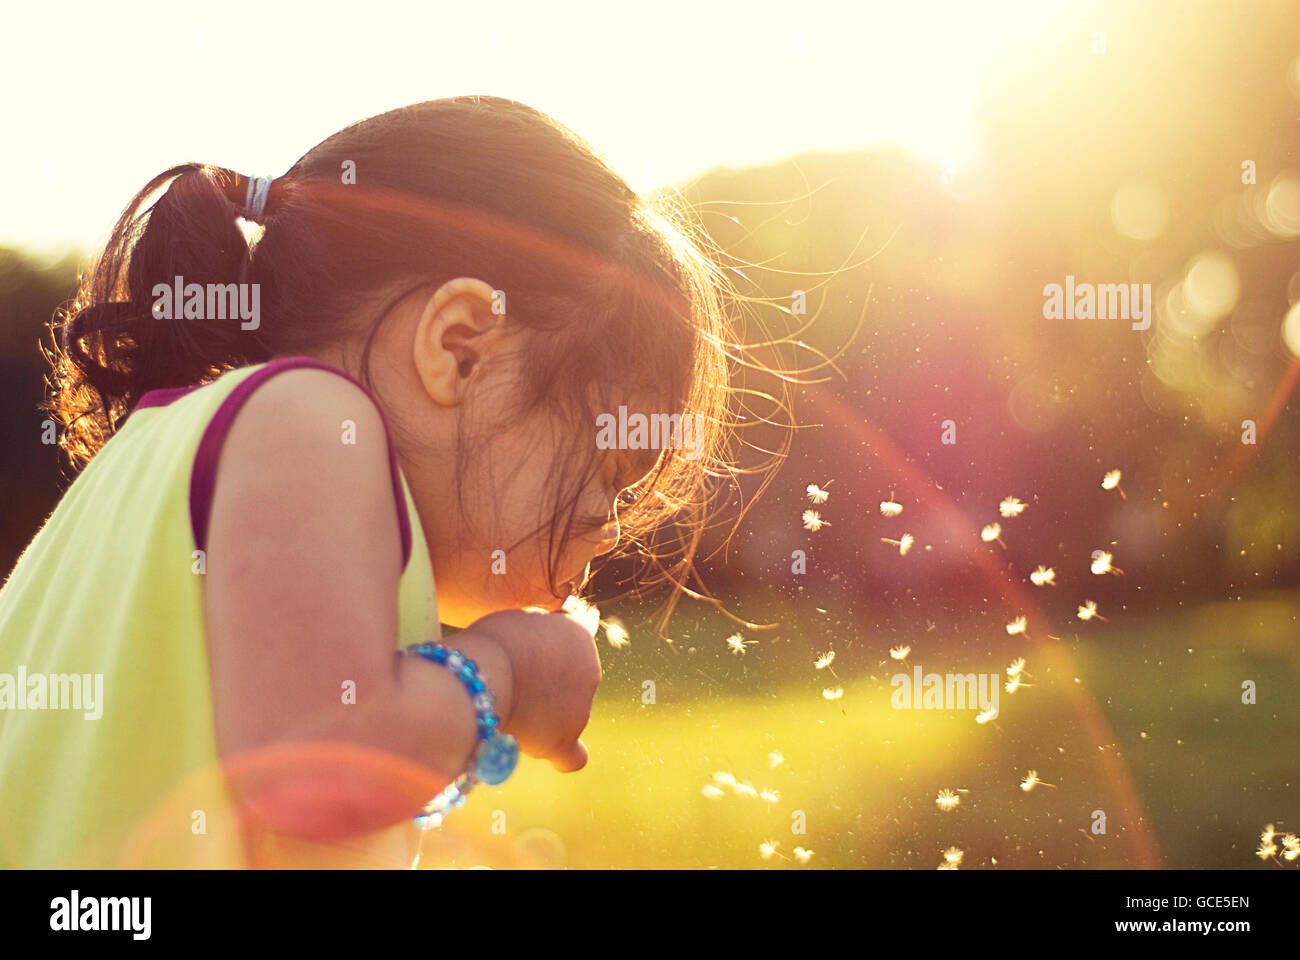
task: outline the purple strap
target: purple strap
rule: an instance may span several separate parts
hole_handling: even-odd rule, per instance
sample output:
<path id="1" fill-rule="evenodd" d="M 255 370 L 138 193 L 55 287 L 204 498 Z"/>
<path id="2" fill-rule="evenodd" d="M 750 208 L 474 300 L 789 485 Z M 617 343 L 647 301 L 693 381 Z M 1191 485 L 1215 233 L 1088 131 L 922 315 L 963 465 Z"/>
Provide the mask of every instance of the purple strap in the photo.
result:
<path id="1" fill-rule="evenodd" d="M 371 392 L 361 383 L 344 371 L 311 357 L 297 356 L 273 360 L 238 384 L 222 402 L 206 429 L 198 447 L 191 475 L 190 494 L 191 523 L 195 542 L 199 550 L 205 548 L 218 460 L 225 437 L 239 409 L 257 387 L 278 373 L 295 368 L 312 368 L 325 370 L 343 377 L 364 391 L 379 411 L 387 439 L 393 488 L 397 507 L 401 540 L 403 571 L 408 564 L 412 547 L 412 531 L 395 451 L 385 415 Z M 207 384 L 198 384 L 189 387 L 152 390 L 143 395 L 132 410 L 165 405 Z"/>

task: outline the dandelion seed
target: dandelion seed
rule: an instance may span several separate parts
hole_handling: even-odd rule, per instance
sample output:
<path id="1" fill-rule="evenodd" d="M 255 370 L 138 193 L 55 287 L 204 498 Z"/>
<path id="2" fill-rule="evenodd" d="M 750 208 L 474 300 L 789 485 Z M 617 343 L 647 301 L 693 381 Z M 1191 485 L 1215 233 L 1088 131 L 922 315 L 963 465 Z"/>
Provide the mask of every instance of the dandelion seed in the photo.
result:
<path id="1" fill-rule="evenodd" d="M 1006 544 L 1000 539 L 1001 527 L 997 522 L 984 527 L 981 532 L 981 539 L 985 542 L 998 542 L 1005 550 Z"/>
<path id="2" fill-rule="evenodd" d="M 1027 775 L 1020 784 L 1021 788 L 1024 792 L 1029 792 L 1039 785 L 1050 787 L 1056 786 L 1040 780 L 1036 770 L 1029 770 Z"/>
<path id="3" fill-rule="evenodd" d="M 1260 846 L 1255 855 L 1262 859 L 1268 859 L 1274 857 L 1277 852 L 1277 846 L 1271 842 L 1265 843 L 1261 842 Z"/>
<path id="4" fill-rule="evenodd" d="M 759 641 L 746 641 L 742 639 L 742 634 L 738 633 L 728 637 L 725 641 L 733 655 L 746 653 L 747 645 L 753 645 Z"/>
<path id="5" fill-rule="evenodd" d="M 1267 843 L 1271 842 L 1276 834 L 1274 824 L 1270 823 L 1266 825 L 1266 826 L 1260 836 L 1260 843 Z"/>
<path id="6" fill-rule="evenodd" d="M 1008 497 L 999 504 L 1000 515 L 1004 518 L 1012 518 L 1020 515 L 1024 510 L 1026 505 L 1016 497 Z"/>
<path id="7" fill-rule="evenodd" d="M 949 812 L 957 808 L 960 802 L 960 797 L 952 791 L 947 789 L 940 790 L 936 798 L 936 804 L 941 811 Z"/>
<path id="8" fill-rule="evenodd" d="M 771 769 L 775 769 L 779 765 L 784 762 L 784 756 L 780 750 L 775 750 L 769 753 L 768 757 Z"/>
<path id="9" fill-rule="evenodd" d="M 775 804 L 779 802 L 779 791 L 765 788 L 760 794 L 762 800 L 770 804 Z"/>
<path id="10" fill-rule="evenodd" d="M 894 660 L 904 661 L 910 652 L 910 646 L 901 646 L 897 647 L 891 648 L 890 655 Z"/>
<path id="11" fill-rule="evenodd" d="M 571 616 L 588 626 L 590 632 L 594 634 L 598 630 L 600 618 L 598 609 L 587 601 L 576 595 L 571 594 L 564 601 L 562 609 Z"/>
<path id="12" fill-rule="evenodd" d="M 823 689 L 823 697 L 828 700 L 835 700 L 840 699 L 843 695 L 843 691 L 842 687 L 838 687 L 833 690 L 829 689 Z"/>
<path id="13" fill-rule="evenodd" d="M 835 652 L 832 650 L 820 656 L 815 662 L 815 668 L 819 670 L 830 666 L 833 662 L 835 658 Z"/>
<path id="14" fill-rule="evenodd" d="M 1013 677 L 1019 676 L 1025 667 L 1026 662 L 1024 658 L 1018 658 L 1005 668 L 1008 676 Z"/>
<path id="15" fill-rule="evenodd" d="M 726 786 L 734 787 L 736 783 L 735 776 L 727 772 L 715 772 L 712 777 L 716 783 Z"/>
<path id="16" fill-rule="evenodd" d="M 1289 862 L 1293 862 L 1300 858 L 1300 838 L 1293 834 L 1288 833 L 1282 835 L 1283 857 Z"/>
<path id="17" fill-rule="evenodd" d="M 1025 684 L 1019 676 L 1013 676 L 1005 683 L 1004 687 L 1006 693 L 1011 694 L 1015 693 L 1021 686 L 1030 686 L 1029 684 Z"/>
<path id="18" fill-rule="evenodd" d="M 825 503 L 829 497 L 829 493 L 815 484 L 811 484 L 806 487 L 806 491 L 811 503 L 819 505 Z M 826 485 L 829 486 L 832 481 L 828 481 Z"/>
<path id="19" fill-rule="evenodd" d="M 1039 565 L 1035 571 L 1030 574 L 1031 582 L 1036 586 L 1048 585 L 1055 586 L 1054 580 L 1055 576 L 1054 569 Z"/>
<path id="20" fill-rule="evenodd" d="M 897 502 L 891 501 L 884 501 L 880 503 L 879 508 L 882 515 L 887 518 L 891 518 L 896 517 L 903 512 L 903 506 Z"/>
<path id="21" fill-rule="evenodd" d="M 808 863 L 814 852 L 801 847 L 796 847 L 792 851 L 798 861 L 802 864 Z"/>
<path id="22" fill-rule="evenodd" d="M 760 844 L 760 854 L 764 860 L 770 859 L 775 852 L 777 847 L 779 846 L 779 842 L 767 841 Z"/>
<path id="23" fill-rule="evenodd" d="M 905 533 L 901 539 L 896 540 L 888 538 L 881 538 L 881 542 L 892 544 L 898 546 L 899 550 L 900 556 L 905 556 L 911 548 L 914 542 L 914 538 L 911 534 Z"/>
<path id="24" fill-rule="evenodd" d="M 611 646 L 617 649 L 627 646 L 630 642 L 629 634 L 623 624 L 618 619 L 611 619 L 604 622 L 606 637 Z"/>
<path id="25" fill-rule="evenodd" d="M 936 868 L 939 870 L 956 870 L 959 868 L 954 864 L 950 863 L 946 861 L 940 863 L 940 865 Z"/>
<path id="26" fill-rule="evenodd" d="M 1012 635 L 1025 634 L 1027 627 L 1027 618 L 1023 615 L 1005 626 L 1008 635 Z"/>
<path id="27" fill-rule="evenodd" d="M 979 713 L 975 718 L 977 723 L 982 725 L 987 723 L 996 717 L 997 713 L 997 708 L 990 708 L 989 710 Z"/>
<path id="28" fill-rule="evenodd" d="M 952 846 L 943 851 L 944 861 L 955 868 L 959 866 L 962 861 L 965 853 L 959 848 Z"/>
<path id="29" fill-rule="evenodd" d="M 1117 490 L 1120 494 L 1122 499 L 1126 500 L 1126 496 L 1120 486 L 1121 470 L 1115 469 L 1106 473 L 1101 483 L 1103 490 Z"/>
<path id="30" fill-rule="evenodd" d="M 734 784 L 733 790 L 736 795 L 745 796 L 751 798 L 758 798 L 758 792 L 749 780 Z"/>
<path id="31" fill-rule="evenodd" d="M 1079 619 L 1086 621 L 1095 618 L 1107 623 L 1107 619 L 1097 612 L 1097 604 L 1089 599 L 1085 604 L 1079 607 L 1077 613 Z"/>
<path id="32" fill-rule="evenodd" d="M 1123 570 L 1112 566 L 1112 554 L 1104 552 L 1098 551 L 1090 566 L 1091 572 L 1095 575 L 1100 575 L 1109 573 L 1123 575 Z"/>
<path id="33" fill-rule="evenodd" d="M 714 799 L 723 796 L 725 792 L 720 788 L 711 784 L 707 784 L 702 789 L 702 794 L 707 798 Z"/>
<path id="34" fill-rule="evenodd" d="M 823 521 L 817 511 L 810 510 L 806 510 L 802 515 L 803 524 L 806 530 L 815 532 L 819 530 L 824 526 L 832 525 L 827 521 Z"/>

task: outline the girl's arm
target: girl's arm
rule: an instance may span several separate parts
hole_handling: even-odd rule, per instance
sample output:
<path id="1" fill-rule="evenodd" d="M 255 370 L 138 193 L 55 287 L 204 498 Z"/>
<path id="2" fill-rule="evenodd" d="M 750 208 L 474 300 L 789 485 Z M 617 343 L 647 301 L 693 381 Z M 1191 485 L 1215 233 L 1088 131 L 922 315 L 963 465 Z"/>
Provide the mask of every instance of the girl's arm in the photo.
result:
<path id="1" fill-rule="evenodd" d="M 364 392 L 341 377 L 316 368 L 285 371 L 258 388 L 239 410 L 222 447 L 209 525 L 205 600 L 217 738 L 222 759 L 227 762 L 268 746 L 327 741 L 371 748 L 419 764 L 432 779 L 418 785 L 375 774 L 377 766 L 337 761 L 349 751 L 302 750 L 303 764 L 275 762 L 276 776 L 268 782 L 266 771 L 229 780 L 237 797 L 280 832 L 346 835 L 385 827 L 405 820 L 464 768 L 476 743 L 476 718 L 466 689 L 448 670 L 419 658 L 396 656 L 401 545 L 386 435 L 378 412 Z M 513 677 L 506 649 L 492 638 L 467 636 L 456 645 L 475 660 L 495 700 L 504 727 L 513 709 Z M 344 420 L 355 422 L 355 444 L 342 443 Z M 355 704 L 345 703 L 346 682 L 354 684 Z"/>

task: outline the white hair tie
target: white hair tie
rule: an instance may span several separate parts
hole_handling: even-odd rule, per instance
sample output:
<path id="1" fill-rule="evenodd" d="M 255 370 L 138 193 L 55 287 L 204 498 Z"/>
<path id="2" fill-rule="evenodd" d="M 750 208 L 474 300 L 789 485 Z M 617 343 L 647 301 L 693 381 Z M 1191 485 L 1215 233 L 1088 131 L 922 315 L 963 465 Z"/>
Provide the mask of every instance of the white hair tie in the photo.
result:
<path id="1" fill-rule="evenodd" d="M 265 207 L 271 184 L 274 178 L 270 177 L 256 177 L 249 179 L 244 207 L 246 219 L 255 220 L 261 216 Z"/>

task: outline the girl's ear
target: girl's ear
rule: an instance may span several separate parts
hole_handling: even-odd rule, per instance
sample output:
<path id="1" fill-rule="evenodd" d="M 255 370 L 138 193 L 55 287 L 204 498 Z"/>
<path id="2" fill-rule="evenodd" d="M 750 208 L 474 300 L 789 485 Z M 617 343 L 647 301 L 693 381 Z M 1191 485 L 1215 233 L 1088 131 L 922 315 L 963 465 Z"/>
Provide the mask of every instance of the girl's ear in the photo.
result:
<path id="1" fill-rule="evenodd" d="M 476 278 L 460 277 L 444 283 L 426 301 L 417 324 L 413 348 L 415 367 L 427 393 L 439 406 L 454 406 L 462 403 L 471 376 L 484 360 L 501 346 L 504 315 L 493 311 L 499 296 L 490 285 Z"/>

